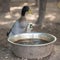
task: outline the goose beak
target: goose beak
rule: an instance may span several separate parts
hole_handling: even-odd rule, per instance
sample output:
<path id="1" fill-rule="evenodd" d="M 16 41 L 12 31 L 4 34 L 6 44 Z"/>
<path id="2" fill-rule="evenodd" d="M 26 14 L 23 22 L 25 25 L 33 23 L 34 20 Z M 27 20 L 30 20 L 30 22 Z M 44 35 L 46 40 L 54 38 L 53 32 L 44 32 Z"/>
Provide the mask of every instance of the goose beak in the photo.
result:
<path id="1" fill-rule="evenodd" d="M 32 14 L 32 10 L 31 9 L 27 12 L 30 14 Z"/>

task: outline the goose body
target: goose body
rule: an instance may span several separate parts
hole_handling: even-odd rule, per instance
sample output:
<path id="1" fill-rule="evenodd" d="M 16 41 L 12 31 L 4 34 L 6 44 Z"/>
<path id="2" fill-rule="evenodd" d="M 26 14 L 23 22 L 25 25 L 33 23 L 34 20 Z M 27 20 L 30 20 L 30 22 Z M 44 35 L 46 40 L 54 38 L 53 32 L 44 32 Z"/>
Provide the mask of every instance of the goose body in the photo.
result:
<path id="1" fill-rule="evenodd" d="M 7 36 L 10 36 L 22 33 L 24 33 L 27 26 L 29 22 L 26 20 L 25 16 L 26 12 L 30 11 L 29 10 L 29 7 L 28 6 L 24 6 L 22 9 L 21 13 L 21 17 L 16 21 L 8 33 Z"/>

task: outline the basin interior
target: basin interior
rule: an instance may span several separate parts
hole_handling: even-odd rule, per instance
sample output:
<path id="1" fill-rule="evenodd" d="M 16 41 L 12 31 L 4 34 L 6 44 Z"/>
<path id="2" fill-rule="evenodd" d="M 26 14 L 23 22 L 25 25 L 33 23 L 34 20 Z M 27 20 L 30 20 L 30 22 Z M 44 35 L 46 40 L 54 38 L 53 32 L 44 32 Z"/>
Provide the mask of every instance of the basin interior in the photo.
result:
<path id="1" fill-rule="evenodd" d="M 18 44 L 31 45 L 42 44 L 46 44 L 54 41 L 55 39 L 55 37 L 53 35 L 45 33 L 25 33 L 17 35 L 16 35 L 9 38 L 9 41 L 13 43 Z"/>

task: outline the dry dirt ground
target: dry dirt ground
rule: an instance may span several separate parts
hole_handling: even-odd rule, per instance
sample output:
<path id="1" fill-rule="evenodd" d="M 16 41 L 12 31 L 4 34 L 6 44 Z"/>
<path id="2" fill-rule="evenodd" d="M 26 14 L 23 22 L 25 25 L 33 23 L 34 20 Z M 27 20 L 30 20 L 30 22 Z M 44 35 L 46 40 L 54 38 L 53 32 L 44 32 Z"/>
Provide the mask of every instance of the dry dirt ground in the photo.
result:
<path id="1" fill-rule="evenodd" d="M 17 7 L 16 7 L 12 9 L 12 7 L 11 7 L 11 12 L 10 13 L 3 13 L 3 14 L 0 14 L 0 60 L 22 60 L 14 55 L 14 54 L 12 54 L 11 49 L 10 50 L 9 44 L 7 40 L 8 37 L 6 36 L 6 34 L 9 30 L 13 24 L 20 17 L 20 9 L 21 9 L 21 6 L 17 8 Z M 57 8 L 53 6 L 51 7 L 51 6 L 47 8 L 47 11 L 45 16 L 46 17 L 45 21 L 43 22 L 43 28 L 41 29 L 39 27 L 35 28 L 37 30 L 37 32 L 45 32 L 45 33 L 49 33 L 55 35 L 57 37 L 57 40 L 56 43 L 54 45 L 55 46 L 55 49 L 54 50 L 56 51 L 51 56 L 50 55 L 48 59 L 46 59 L 44 58 L 44 60 L 60 60 L 60 11 L 59 11 L 60 9 L 58 9 Z M 35 12 L 37 12 L 38 11 L 37 8 L 35 8 Z M 55 8 L 53 9 L 53 7 Z M 35 13 L 37 15 L 37 13 Z M 59 22 L 57 22 L 58 20 Z M 50 9 L 50 8 L 52 8 Z M 51 19 L 51 18 L 53 18 Z M 50 21 L 51 20 L 51 21 Z"/>

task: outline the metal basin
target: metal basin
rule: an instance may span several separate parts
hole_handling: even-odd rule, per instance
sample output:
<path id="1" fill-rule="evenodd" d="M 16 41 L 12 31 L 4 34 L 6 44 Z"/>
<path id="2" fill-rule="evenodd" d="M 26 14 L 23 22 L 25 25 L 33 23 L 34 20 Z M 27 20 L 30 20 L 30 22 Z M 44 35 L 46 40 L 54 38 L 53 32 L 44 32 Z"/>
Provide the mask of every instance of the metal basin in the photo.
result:
<path id="1" fill-rule="evenodd" d="M 56 41 L 56 37 L 52 35 L 47 33 L 23 33 L 18 35 L 12 36 L 8 38 L 8 42 L 12 45 L 12 50 L 14 54 L 19 57 L 22 57 L 22 58 L 33 59 L 33 58 L 42 58 L 45 57 L 51 54 L 52 51 L 54 46 L 53 46 L 53 43 Z M 18 44 L 16 41 L 18 41 L 19 40 Z M 47 41 L 47 42 L 44 42 L 44 41 Z M 41 39 L 43 39 L 41 40 Z M 22 41 L 20 42 L 20 41 Z M 43 41 L 42 40 L 43 40 Z M 22 43 L 21 43 L 22 42 Z M 44 43 L 43 42 L 44 42 Z"/>

